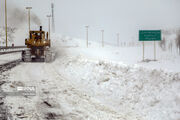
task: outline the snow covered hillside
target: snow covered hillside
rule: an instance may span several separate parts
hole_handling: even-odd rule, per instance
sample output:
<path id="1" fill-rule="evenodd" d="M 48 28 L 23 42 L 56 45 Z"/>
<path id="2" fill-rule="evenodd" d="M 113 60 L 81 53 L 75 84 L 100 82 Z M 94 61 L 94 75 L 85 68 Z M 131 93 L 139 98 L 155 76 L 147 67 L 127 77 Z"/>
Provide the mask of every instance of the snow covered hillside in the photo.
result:
<path id="1" fill-rule="evenodd" d="M 180 87 L 180 67 L 179 65 L 180 57 L 176 54 L 165 52 L 158 48 L 158 61 L 141 62 L 142 47 L 134 47 L 122 48 L 112 47 L 108 45 L 104 48 L 100 48 L 96 43 L 91 42 L 92 47 L 88 48 L 82 47 L 85 42 L 80 40 L 67 38 L 56 38 L 56 40 L 62 41 L 58 44 L 63 46 L 64 44 L 67 48 L 58 47 L 59 55 L 57 59 L 53 64 L 56 64 L 56 70 L 63 74 L 67 76 L 72 77 L 71 81 L 75 84 L 79 85 L 88 93 L 96 98 L 100 100 L 104 103 L 114 108 L 121 113 L 135 113 L 147 120 L 178 120 L 180 117 L 179 111 L 180 113 L 180 93 L 179 95 Z M 153 58 L 153 46 L 147 46 L 147 53 L 146 57 Z M 73 46 L 76 48 L 68 48 L 68 46 Z M 72 45 L 73 42 L 77 44 Z"/>
<path id="2" fill-rule="evenodd" d="M 142 62 L 142 53 L 143 55 L 142 48 L 142 43 L 137 41 L 135 46 L 121 46 L 123 47 L 112 46 L 106 43 L 104 48 L 101 47 L 101 42 L 99 43 L 91 41 L 89 41 L 89 48 L 86 48 L 86 40 L 77 39 L 73 39 L 69 37 L 58 35 L 52 35 L 55 36 L 52 41 L 55 43 L 54 45 L 58 52 L 58 54 L 64 54 L 68 53 L 71 56 L 77 55 L 83 56 L 89 59 L 102 60 L 104 60 L 118 62 L 124 63 L 130 65 L 136 65 L 145 67 L 149 68 L 153 68 L 161 70 L 161 69 L 166 71 L 173 72 L 180 72 L 180 66 L 179 62 L 180 60 L 180 56 L 176 50 L 174 45 L 173 51 L 164 51 L 158 46 L 159 42 L 156 43 L 156 57 L 157 61 L 153 61 L 154 59 L 154 47 L 153 42 L 145 42 L 145 60 L 148 62 Z M 167 36 L 166 37 L 168 41 L 172 41 L 172 39 L 175 39 L 174 34 L 173 37 Z"/>
<path id="3" fill-rule="evenodd" d="M 180 120 L 180 67 L 178 63 L 180 58 L 176 53 L 165 52 L 158 48 L 157 51 L 157 61 L 142 62 L 142 50 L 141 46 L 129 47 L 114 47 L 106 44 L 103 49 L 98 43 L 90 42 L 89 49 L 85 47 L 86 43 L 84 40 L 74 39 L 57 35 L 53 35 L 52 44 L 54 51 L 56 51 L 56 60 L 51 63 L 22 63 L 10 71 L 5 72 L 4 74 L 8 76 L 5 81 L 8 81 L 1 87 L 5 91 L 13 91 L 19 86 L 35 86 L 37 94 L 33 97 L 17 97 L 7 96 L 5 99 L 5 105 L 9 108 L 8 110 L 13 117 L 14 118 L 20 118 L 24 120 L 30 120 L 28 119 L 36 120 L 53 119 L 58 120 L 62 119 L 67 120 Z M 150 60 L 153 59 L 153 48 L 151 44 L 147 44 L 145 57 Z"/>
<path id="4" fill-rule="evenodd" d="M 170 120 L 176 119 L 180 117 L 178 113 L 180 105 L 179 87 L 180 87 L 180 73 L 169 73 L 162 70 L 150 69 L 146 69 L 142 67 L 134 66 L 130 66 L 125 64 L 119 63 L 119 64 L 111 62 L 98 60 L 89 60 L 80 56 L 78 57 L 69 57 L 68 61 L 66 56 L 62 61 L 57 61 L 53 64 L 56 64 L 56 70 L 72 79 L 69 79 L 75 84 L 80 85 L 80 89 L 81 88 L 92 96 L 100 100 L 104 103 L 114 108 L 121 113 L 129 114 L 134 112 L 143 118 L 147 120 L 151 120 L 153 118 L 159 120 Z"/>

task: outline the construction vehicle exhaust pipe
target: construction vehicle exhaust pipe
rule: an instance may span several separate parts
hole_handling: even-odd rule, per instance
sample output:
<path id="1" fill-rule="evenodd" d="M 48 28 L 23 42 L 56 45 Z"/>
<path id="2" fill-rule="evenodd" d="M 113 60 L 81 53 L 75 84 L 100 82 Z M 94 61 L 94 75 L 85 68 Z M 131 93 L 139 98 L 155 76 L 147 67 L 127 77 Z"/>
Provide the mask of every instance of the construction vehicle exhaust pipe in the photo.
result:
<path id="1" fill-rule="evenodd" d="M 40 26 L 40 31 L 42 31 L 42 26 Z"/>

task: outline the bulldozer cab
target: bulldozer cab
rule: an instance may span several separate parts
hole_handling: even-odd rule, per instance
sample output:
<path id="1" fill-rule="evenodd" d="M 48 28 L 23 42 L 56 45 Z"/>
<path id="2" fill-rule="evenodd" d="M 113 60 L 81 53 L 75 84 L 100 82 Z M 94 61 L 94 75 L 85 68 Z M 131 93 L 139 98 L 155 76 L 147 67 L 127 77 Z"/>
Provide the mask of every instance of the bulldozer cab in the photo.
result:
<path id="1" fill-rule="evenodd" d="M 43 31 L 30 31 L 30 39 L 39 40 L 45 39 L 45 32 Z"/>
<path id="2" fill-rule="evenodd" d="M 42 27 L 40 25 L 40 30 L 38 31 L 29 31 L 29 38 L 25 40 L 25 46 L 26 44 L 28 48 L 35 47 L 44 47 L 49 46 L 50 48 L 50 40 L 48 40 L 48 31 L 45 35 L 45 31 L 42 31 Z"/>

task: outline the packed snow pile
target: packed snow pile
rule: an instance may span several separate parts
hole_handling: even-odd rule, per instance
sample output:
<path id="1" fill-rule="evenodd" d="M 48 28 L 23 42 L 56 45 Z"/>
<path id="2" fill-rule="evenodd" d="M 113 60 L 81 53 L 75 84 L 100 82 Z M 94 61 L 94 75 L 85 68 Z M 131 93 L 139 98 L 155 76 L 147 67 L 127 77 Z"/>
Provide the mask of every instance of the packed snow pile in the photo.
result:
<path id="1" fill-rule="evenodd" d="M 161 50 L 162 49 L 158 48 L 158 61 L 141 62 L 141 54 L 142 48 L 138 46 L 134 47 L 120 48 L 114 47 L 107 45 L 103 48 L 98 47 L 98 43 L 90 42 L 93 47 L 85 48 L 85 41 L 77 39 L 72 39 L 69 37 L 63 37 L 61 42 L 60 38 L 56 37 L 56 41 L 58 39 L 59 43 L 56 48 L 59 53 L 57 60 L 53 63 L 56 70 L 68 77 L 75 84 L 81 87 L 87 93 L 101 101 L 105 104 L 114 108 L 121 113 L 127 114 L 130 113 L 136 114 L 146 120 L 178 120 L 180 117 L 180 101 L 180 71 L 178 62 L 180 58 L 177 54 Z M 145 57 L 153 58 L 153 54 L 152 49 L 154 48 L 150 45 L 148 45 L 146 50 L 150 53 Z M 74 41 L 76 48 L 73 47 L 69 48 L 70 43 L 72 47 Z"/>
<path id="2" fill-rule="evenodd" d="M 12 75 L 7 79 L 8 83 L 4 84 L 2 87 L 4 91 L 15 91 L 18 86 L 26 87 L 27 86 L 36 86 L 36 96 L 7 96 L 5 99 L 5 105 L 8 106 L 8 110 L 14 118 L 12 119 L 35 120 L 62 120 L 60 119 L 69 120 L 127 120 L 125 119 L 133 120 L 138 120 L 137 116 L 129 114 L 125 115 L 117 112 L 103 104 L 98 100 L 84 92 L 82 90 L 77 84 L 73 85 L 71 81 L 60 73 L 59 73 L 54 69 L 54 65 L 50 64 L 37 64 L 32 63 L 28 64 L 24 64 L 19 66 L 7 73 Z"/>
<path id="3" fill-rule="evenodd" d="M 56 70 L 59 70 L 59 73 L 64 74 L 69 77 L 71 81 L 75 84 L 80 85 L 87 93 L 96 98 L 100 100 L 105 104 L 112 106 L 118 111 L 126 114 L 131 113 L 135 113 L 137 114 L 146 120 L 152 120 L 150 119 L 159 120 L 178 120 L 180 117 L 180 95 L 178 91 L 180 90 L 180 73 L 168 73 L 162 70 L 150 69 L 146 69 L 142 67 L 139 67 L 135 65 L 131 66 L 121 63 L 105 61 L 97 60 L 93 60 L 87 59 L 81 56 L 72 57 L 62 57 L 65 59 L 61 59 L 55 62 L 56 66 Z"/>

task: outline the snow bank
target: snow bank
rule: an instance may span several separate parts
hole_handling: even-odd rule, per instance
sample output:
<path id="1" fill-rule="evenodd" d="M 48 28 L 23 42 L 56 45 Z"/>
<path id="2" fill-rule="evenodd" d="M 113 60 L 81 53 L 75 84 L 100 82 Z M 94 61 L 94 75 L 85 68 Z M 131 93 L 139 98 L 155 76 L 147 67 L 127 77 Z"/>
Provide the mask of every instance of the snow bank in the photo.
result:
<path id="1" fill-rule="evenodd" d="M 131 47 L 121 48 L 113 47 L 108 45 L 103 48 L 98 47 L 98 43 L 92 42 L 93 48 L 91 45 L 88 49 L 84 46 L 84 41 L 77 39 L 73 39 L 69 37 L 55 36 L 52 40 L 53 49 L 57 52 L 56 60 L 52 63 L 24 63 L 6 72 L 10 76 L 6 79 L 7 83 L 2 86 L 3 90 L 11 90 L 20 85 L 25 86 L 36 86 L 37 90 L 37 95 L 31 98 L 27 97 L 14 97 L 8 96 L 5 100 L 5 104 L 11 108 L 10 113 L 16 117 L 19 114 L 27 115 L 27 119 L 31 118 L 34 119 L 44 119 L 51 113 L 55 114 L 58 119 L 77 120 L 123 120 L 179 120 L 180 116 L 180 83 L 179 56 L 160 51 L 161 55 L 158 61 L 141 62 L 141 55 L 140 53 L 142 49 L 139 47 Z M 45 101 L 49 102 L 54 107 L 49 107 L 43 103 Z M 149 48 L 150 52 L 152 47 L 150 44 Z M 148 57 L 152 57 L 152 54 L 148 54 Z"/>
<path id="2" fill-rule="evenodd" d="M 88 48 L 85 47 L 85 42 L 81 40 L 63 37 L 63 40 L 61 40 L 62 36 L 56 36 L 56 43 L 55 47 L 58 52 L 58 56 L 56 60 L 53 64 L 55 69 L 60 73 L 68 77 L 76 85 L 83 89 L 85 92 L 101 101 L 103 103 L 115 109 L 120 113 L 128 115 L 132 114 L 137 116 L 141 116 L 144 120 L 178 120 L 180 117 L 179 111 L 180 113 L 180 96 L 179 92 L 180 84 L 180 69 L 179 64 L 180 57 L 173 53 L 165 52 L 158 48 L 158 61 L 141 62 L 142 56 L 142 47 L 129 47 L 123 48 L 113 47 L 108 45 L 101 49 L 96 42 L 94 44 Z M 153 59 L 153 47 L 150 43 L 146 48 L 146 57 Z M 74 42 L 76 47 L 72 47 L 73 43 Z"/>
<path id="3" fill-rule="evenodd" d="M 179 54 L 174 50 L 175 51 L 164 51 L 157 45 L 156 51 L 156 55 L 157 61 L 153 61 L 154 57 L 154 49 L 153 42 L 146 42 L 145 45 L 145 59 L 150 60 L 149 62 L 142 62 L 142 46 L 137 44 L 137 45 L 129 47 L 115 47 L 108 44 L 107 45 L 106 43 L 104 48 L 102 48 L 100 43 L 89 41 L 89 46 L 87 49 L 86 44 L 86 40 L 76 39 L 74 39 L 70 37 L 59 35 L 53 34 L 52 43 L 52 45 L 56 50 L 59 56 L 63 54 L 68 54 L 73 56 L 77 55 L 76 56 L 80 55 L 90 59 L 105 60 L 113 61 L 118 62 L 122 62 L 129 65 L 133 65 L 136 64 L 143 67 L 148 68 L 163 70 L 171 72 L 180 72 L 180 63 L 179 65 L 180 58 Z M 157 44 L 159 43 L 158 41 Z"/>
<path id="4" fill-rule="evenodd" d="M 58 60 L 54 63 L 57 67 L 56 68 L 62 75 L 62 73 L 68 76 L 74 84 L 80 85 L 81 88 L 89 94 L 94 97 L 100 100 L 104 103 L 115 108 L 120 113 L 128 114 L 129 113 L 137 114 L 147 120 L 178 120 L 180 117 L 180 101 L 179 103 L 180 97 L 179 91 L 180 85 L 180 73 L 173 73 L 166 72 L 162 70 L 152 69 L 148 69 L 135 65 L 130 66 L 122 63 L 112 62 L 99 60 L 95 60 L 87 59 L 81 56 L 77 56 L 75 57 L 65 57 Z"/>

